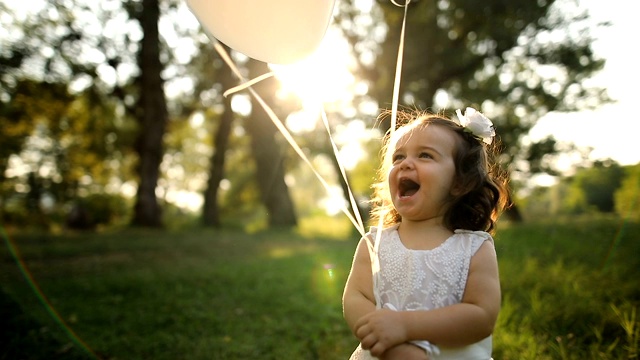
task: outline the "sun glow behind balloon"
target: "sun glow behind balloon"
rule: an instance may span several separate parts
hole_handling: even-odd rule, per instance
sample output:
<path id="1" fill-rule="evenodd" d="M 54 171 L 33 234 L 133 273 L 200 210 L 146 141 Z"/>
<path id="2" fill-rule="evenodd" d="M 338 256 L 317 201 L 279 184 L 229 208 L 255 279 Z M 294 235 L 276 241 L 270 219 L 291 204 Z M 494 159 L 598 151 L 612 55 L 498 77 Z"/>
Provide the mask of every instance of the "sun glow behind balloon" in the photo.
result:
<path id="1" fill-rule="evenodd" d="M 356 79 L 350 71 L 353 62 L 347 41 L 336 32 L 329 29 L 323 41 L 315 52 L 308 57 L 296 63 L 287 65 L 270 65 L 281 84 L 280 97 L 295 96 L 300 99 L 304 108 L 308 110 L 318 110 L 321 105 L 329 110 L 339 107 L 348 106 L 353 98 L 353 91 L 356 84 Z"/>

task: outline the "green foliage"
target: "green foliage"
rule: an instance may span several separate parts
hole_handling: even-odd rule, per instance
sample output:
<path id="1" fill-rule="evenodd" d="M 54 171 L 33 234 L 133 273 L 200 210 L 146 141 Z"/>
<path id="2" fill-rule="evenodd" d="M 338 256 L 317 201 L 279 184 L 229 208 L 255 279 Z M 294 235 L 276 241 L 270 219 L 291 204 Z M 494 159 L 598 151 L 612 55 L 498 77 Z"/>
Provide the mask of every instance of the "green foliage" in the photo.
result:
<path id="1" fill-rule="evenodd" d="M 596 161 L 591 167 L 584 169 L 579 169 L 572 180 L 572 186 L 581 189 L 584 195 L 586 204 L 593 206 L 600 212 L 613 212 L 614 208 L 614 193 L 619 186 L 624 175 L 624 170 L 620 165 L 612 161 Z"/>
<path id="2" fill-rule="evenodd" d="M 521 202 L 526 217 L 533 219 L 559 215 L 579 215 L 584 214 L 607 213 L 611 214 L 616 213 L 622 217 L 633 217 L 637 214 L 638 190 L 640 182 L 636 169 L 638 165 L 634 167 L 624 167 L 611 160 L 597 161 L 590 167 L 579 168 L 573 176 L 560 179 L 558 184 L 547 187 L 536 187 Z"/>
<path id="3" fill-rule="evenodd" d="M 342 319 L 340 299 L 358 236 L 332 234 L 330 238 L 315 236 L 310 232 L 269 231 L 249 234 L 238 231 L 201 230 L 185 232 L 128 229 L 122 232 L 76 235 L 18 235 L 4 242 L 14 247 L 26 272 L 21 272 L 15 259 L 5 246 L 1 252 L 0 281 L 4 302 L 12 306 L 5 323 L 15 328 L 12 333 L 31 334 L 9 343 L 26 349 L 35 348 L 38 338 L 47 337 L 49 354 L 29 353 L 31 359 L 44 359 L 61 349 L 68 355 L 83 353 L 83 343 L 103 358 L 140 359 L 301 359 L 346 359 L 358 343 Z M 635 359 L 638 353 L 640 293 L 634 280 L 639 277 L 640 223 L 621 223 L 604 219 L 592 218 L 567 222 L 540 222 L 528 225 L 500 225 L 496 239 L 503 293 L 503 305 L 494 337 L 494 359 Z M 52 321 L 52 308 L 60 317 L 60 322 Z M 39 299 L 34 290 L 41 290 L 47 300 Z M 36 284 L 30 284 L 23 274 L 29 274 Z M 311 229 L 319 222 L 310 219 Z"/>
<path id="4" fill-rule="evenodd" d="M 640 305 L 640 293 L 635 285 L 629 283 L 629 279 L 636 278 L 640 263 L 636 255 L 639 250 L 640 223 L 625 223 L 595 218 L 565 222 L 538 222 L 534 224 L 501 228 L 496 239 L 504 297 L 503 306 L 495 336 L 495 359 L 613 359 L 628 358 L 640 345 L 637 336 L 632 333 L 640 324 L 633 314 Z"/>
<path id="5" fill-rule="evenodd" d="M 615 201 L 615 212 L 622 217 L 637 221 L 640 221 L 640 164 L 637 164 L 626 168 L 626 174 L 620 187 L 616 190 L 614 195 Z"/>
<path id="6" fill-rule="evenodd" d="M 366 195 L 368 199 L 372 191 L 371 186 L 376 181 L 378 176 L 377 172 L 380 162 L 379 155 L 382 142 L 380 137 L 372 139 L 362 144 L 365 151 L 369 156 L 361 160 L 351 172 L 350 182 L 352 187 L 357 193 Z"/>
<path id="7" fill-rule="evenodd" d="M 127 222 L 130 216 L 131 200 L 126 198 L 121 195 L 96 193 L 76 200 L 70 212 L 72 213 L 77 212 L 81 222 L 80 227 L 91 228 L 110 226 L 122 226 Z"/>

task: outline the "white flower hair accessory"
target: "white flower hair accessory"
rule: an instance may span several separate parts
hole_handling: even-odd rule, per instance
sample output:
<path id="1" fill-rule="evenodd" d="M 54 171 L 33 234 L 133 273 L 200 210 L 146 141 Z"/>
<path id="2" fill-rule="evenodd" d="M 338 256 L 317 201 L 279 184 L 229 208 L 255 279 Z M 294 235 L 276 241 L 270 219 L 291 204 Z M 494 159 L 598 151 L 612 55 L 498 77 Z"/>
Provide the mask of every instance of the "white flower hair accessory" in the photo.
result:
<path id="1" fill-rule="evenodd" d="M 491 144 L 495 135 L 495 130 L 491 121 L 483 114 L 471 107 L 466 107 L 464 116 L 459 109 L 456 112 L 458 119 L 457 123 L 473 134 L 473 135 L 487 144 Z"/>

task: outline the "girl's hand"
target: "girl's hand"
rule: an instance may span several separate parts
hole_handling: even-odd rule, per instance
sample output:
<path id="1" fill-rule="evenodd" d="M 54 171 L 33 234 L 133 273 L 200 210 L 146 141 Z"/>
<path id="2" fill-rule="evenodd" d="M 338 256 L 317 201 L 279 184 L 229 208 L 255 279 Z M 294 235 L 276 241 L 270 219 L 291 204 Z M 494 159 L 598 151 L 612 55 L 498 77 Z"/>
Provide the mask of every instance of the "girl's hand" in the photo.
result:
<path id="1" fill-rule="evenodd" d="M 355 334 L 360 340 L 363 349 L 369 350 L 373 356 L 378 357 L 382 356 L 385 352 L 394 346 L 403 343 L 407 341 L 405 328 L 398 318 L 399 312 L 386 309 L 380 309 L 367 314 L 358 320 L 355 326 Z"/>
<path id="2" fill-rule="evenodd" d="M 402 343 L 391 348 L 384 352 L 379 358 L 381 360 L 429 360 L 429 356 L 425 350 L 417 346 L 410 343 Z"/>

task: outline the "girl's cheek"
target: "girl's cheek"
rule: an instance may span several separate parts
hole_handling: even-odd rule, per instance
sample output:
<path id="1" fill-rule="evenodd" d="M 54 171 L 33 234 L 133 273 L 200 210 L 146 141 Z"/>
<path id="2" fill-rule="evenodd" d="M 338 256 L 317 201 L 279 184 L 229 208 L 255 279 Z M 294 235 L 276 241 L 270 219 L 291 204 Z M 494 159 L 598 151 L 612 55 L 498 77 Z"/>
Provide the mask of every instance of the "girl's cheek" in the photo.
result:
<path id="1" fill-rule="evenodd" d="M 387 174 L 387 182 L 390 183 L 391 183 L 393 178 L 393 174 L 395 173 L 395 168 L 396 167 L 392 166 Z"/>

